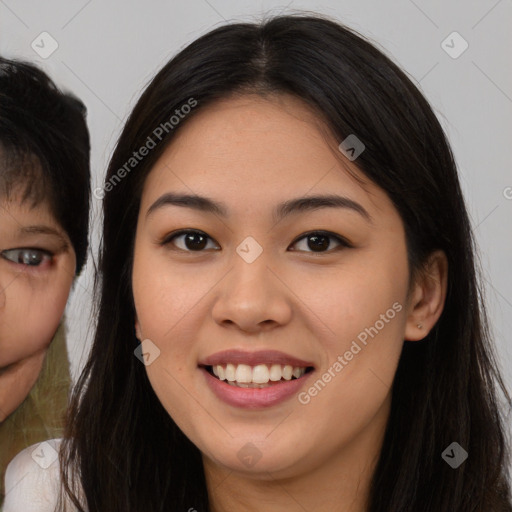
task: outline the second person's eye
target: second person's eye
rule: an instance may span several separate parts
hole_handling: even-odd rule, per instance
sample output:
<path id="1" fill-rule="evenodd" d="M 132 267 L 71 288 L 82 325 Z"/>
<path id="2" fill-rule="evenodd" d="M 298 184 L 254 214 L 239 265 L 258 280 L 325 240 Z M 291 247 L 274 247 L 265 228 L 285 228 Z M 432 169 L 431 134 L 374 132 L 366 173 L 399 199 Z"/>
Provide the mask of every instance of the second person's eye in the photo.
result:
<path id="1" fill-rule="evenodd" d="M 47 251 L 41 249 L 31 248 L 19 248 L 15 249 L 4 250 L 0 253 L 3 258 L 12 262 L 18 264 L 30 267 L 37 267 L 43 265 L 44 263 L 51 262 L 53 255 Z"/>

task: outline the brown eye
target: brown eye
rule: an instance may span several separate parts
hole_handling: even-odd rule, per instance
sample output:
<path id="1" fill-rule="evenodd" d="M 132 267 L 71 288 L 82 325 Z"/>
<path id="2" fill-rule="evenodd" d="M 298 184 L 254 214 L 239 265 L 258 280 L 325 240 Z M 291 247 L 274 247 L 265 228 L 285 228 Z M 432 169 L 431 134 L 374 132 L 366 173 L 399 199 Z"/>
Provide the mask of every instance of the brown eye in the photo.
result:
<path id="1" fill-rule="evenodd" d="M 180 250 L 187 252 L 201 252 L 205 249 L 220 249 L 219 245 L 208 246 L 208 242 L 213 240 L 204 232 L 193 230 L 180 230 L 165 238 L 161 244 L 167 246 L 171 244 L 175 246 Z M 352 247 L 350 243 L 338 235 L 329 232 L 319 231 L 314 231 L 304 235 L 292 244 L 295 245 L 302 240 L 307 240 L 307 249 L 298 249 L 304 252 L 315 252 L 317 253 L 328 252 L 345 247 L 345 248 Z M 332 249 L 333 241 L 336 245 Z"/>
<path id="2" fill-rule="evenodd" d="M 294 242 L 295 246 L 300 240 L 306 240 L 306 249 L 298 249 L 307 252 L 331 252 L 332 250 L 339 249 L 343 247 L 347 248 L 352 246 L 348 242 L 339 236 L 333 233 L 321 231 L 315 231 L 306 234 Z M 331 240 L 335 240 L 337 247 L 331 248 Z"/>
<path id="3" fill-rule="evenodd" d="M 163 245 L 167 245 L 172 244 L 177 246 L 181 250 L 191 252 L 200 252 L 207 247 L 208 240 L 212 240 L 209 236 L 202 232 L 193 230 L 180 230 L 164 240 Z M 174 240 L 181 240 L 181 248 Z M 218 246 L 213 247 L 218 249 Z"/>

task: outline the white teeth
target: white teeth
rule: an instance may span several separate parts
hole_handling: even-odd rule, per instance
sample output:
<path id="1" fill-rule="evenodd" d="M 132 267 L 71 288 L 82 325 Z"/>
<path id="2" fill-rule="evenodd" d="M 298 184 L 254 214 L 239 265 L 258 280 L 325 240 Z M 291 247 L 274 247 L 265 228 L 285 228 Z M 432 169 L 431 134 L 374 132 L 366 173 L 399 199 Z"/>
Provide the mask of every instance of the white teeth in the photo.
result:
<path id="1" fill-rule="evenodd" d="M 248 383 L 252 382 L 252 371 L 250 365 L 241 364 L 237 366 L 235 376 L 235 380 L 239 383 Z"/>
<path id="2" fill-rule="evenodd" d="M 226 380 L 230 384 L 242 387 L 265 387 L 270 382 L 277 382 L 283 379 L 288 381 L 292 379 L 292 376 L 297 379 L 303 376 L 306 371 L 306 367 L 294 367 L 290 365 L 286 365 L 274 364 L 269 367 L 265 364 L 260 364 L 253 367 L 245 364 L 240 364 L 236 365 L 229 363 L 225 365 L 216 365 L 212 367 L 213 374 L 221 380 Z"/>
<path id="3" fill-rule="evenodd" d="M 281 365 L 275 364 L 271 366 L 270 371 L 270 380 L 273 381 L 277 381 L 281 380 L 282 374 L 282 370 Z"/>
<path id="4" fill-rule="evenodd" d="M 226 365 L 225 374 L 225 378 L 229 381 L 233 382 L 236 380 L 235 375 L 235 366 L 232 364 L 228 364 Z"/>
<path id="5" fill-rule="evenodd" d="M 292 375 L 296 378 L 300 378 L 302 370 L 300 367 L 294 367 L 292 373 Z"/>
<path id="6" fill-rule="evenodd" d="M 269 381 L 270 373 L 268 367 L 265 365 L 261 364 L 256 366 L 252 369 L 252 382 L 255 383 L 266 383 Z"/>
<path id="7" fill-rule="evenodd" d="M 289 365 L 285 365 L 287 366 L 284 366 L 282 373 L 284 379 L 287 380 L 291 380 L 293 371 L 293 367 Z"/>

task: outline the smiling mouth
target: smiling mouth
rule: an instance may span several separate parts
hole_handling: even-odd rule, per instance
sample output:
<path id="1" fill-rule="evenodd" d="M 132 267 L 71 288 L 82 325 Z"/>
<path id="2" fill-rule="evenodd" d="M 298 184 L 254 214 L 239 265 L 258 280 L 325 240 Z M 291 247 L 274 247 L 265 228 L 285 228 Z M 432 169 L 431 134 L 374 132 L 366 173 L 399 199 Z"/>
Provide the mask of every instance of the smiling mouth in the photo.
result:
<path id="1" fill-rule="evenodd" d="M 290 365 L 272 364 L 273 365 L 261 364 L 253 366 L 242 364 L 229 364 L 209 366 L 202 366 L 208 373 L 219 380 L 224 381 L 231 386 L 245 388 L 266 388 L 283 382 L 300 379 L 305 375 L 313 371 L 313 367 L 294 367 Z"/>

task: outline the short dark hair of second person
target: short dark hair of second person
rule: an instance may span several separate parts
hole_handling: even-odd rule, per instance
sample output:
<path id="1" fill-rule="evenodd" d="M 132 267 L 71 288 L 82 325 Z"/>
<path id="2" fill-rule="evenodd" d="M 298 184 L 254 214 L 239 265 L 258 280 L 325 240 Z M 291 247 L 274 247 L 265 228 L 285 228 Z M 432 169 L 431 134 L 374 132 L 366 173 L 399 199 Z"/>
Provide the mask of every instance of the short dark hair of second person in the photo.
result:
<path id="1" fill-rule="evenodd" d="M 29 63 L 0 57 L 0 194 L 8 196 L 15 189 L 23 188 L 23 201 L 29 201 L 34 205 L 46 201 L 57 221 L 68 234 L 76 254 L 76 274 L 79 274 L 86 260 L 88 243 L 90 189 L 90 141 L 85 119 L 86 109 L 83 103 L 72 95 L 61 92 L 47 75 L 35 66 Z"/>

